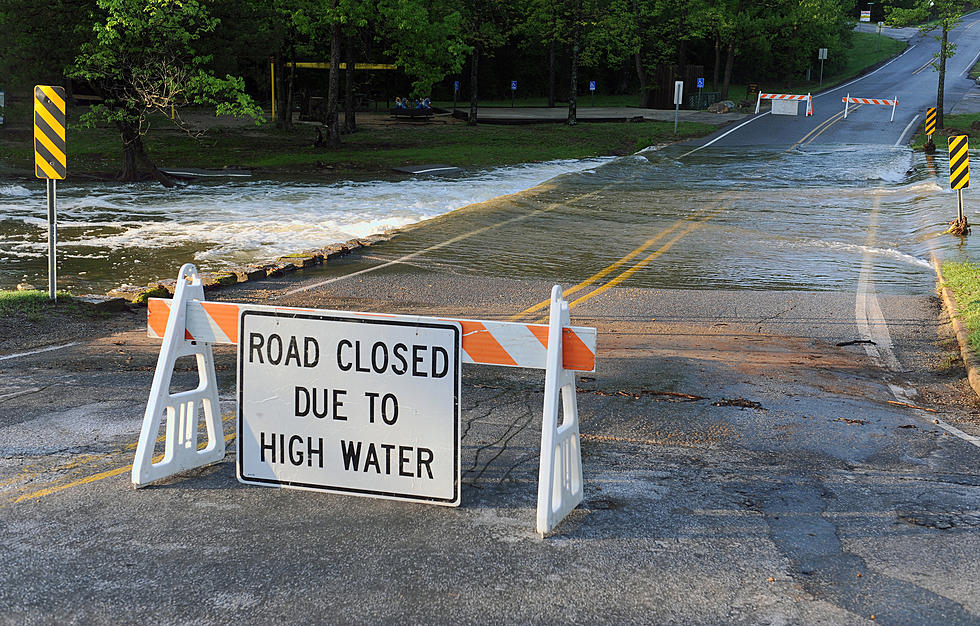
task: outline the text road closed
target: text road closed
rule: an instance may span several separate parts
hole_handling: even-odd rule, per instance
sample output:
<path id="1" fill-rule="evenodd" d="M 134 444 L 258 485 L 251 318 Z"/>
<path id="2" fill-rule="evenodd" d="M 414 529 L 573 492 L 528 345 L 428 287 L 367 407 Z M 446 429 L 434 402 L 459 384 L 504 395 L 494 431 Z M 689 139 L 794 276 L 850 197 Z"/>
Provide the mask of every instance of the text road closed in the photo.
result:
<path id="1" fill-rule="evenodd" d="M 356 316 L 245 311 L 241 314 L 239 344 L 238 478 L 243 482 L 453 505 L 459 504 L 460 460 L 460 325 L 424 317 L 412 322 Z"/>

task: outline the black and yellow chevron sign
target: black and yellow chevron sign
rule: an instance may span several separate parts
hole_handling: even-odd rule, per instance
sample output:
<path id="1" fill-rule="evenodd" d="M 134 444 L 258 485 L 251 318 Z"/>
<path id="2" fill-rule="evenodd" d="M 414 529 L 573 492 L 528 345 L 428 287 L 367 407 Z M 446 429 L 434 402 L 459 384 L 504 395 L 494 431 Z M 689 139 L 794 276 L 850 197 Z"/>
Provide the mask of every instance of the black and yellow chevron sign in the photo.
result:
<path id="1" fill-rule="evenodd" d="M 67 172 L 66 131 L 66 97 L 64 88 L 38 85 L 34 89 L 34 131 L 35 173 L 37 178 L 64 180 Z"/>
<path id="2" fill-rule="evenodd" d="M 935 133 L 936 125 L 937 113 L 937 109 L 934 107 L 927 109 L 925 121 L 925 134 L 930 136 Z"/>
<path id="3" fill-rule="evenodd" d="M 969 187 L 969 176 L 968 135 L 950 136 L 948 141 L 949 149 L 950 185 L 951 189 L 956 190 Z"/>

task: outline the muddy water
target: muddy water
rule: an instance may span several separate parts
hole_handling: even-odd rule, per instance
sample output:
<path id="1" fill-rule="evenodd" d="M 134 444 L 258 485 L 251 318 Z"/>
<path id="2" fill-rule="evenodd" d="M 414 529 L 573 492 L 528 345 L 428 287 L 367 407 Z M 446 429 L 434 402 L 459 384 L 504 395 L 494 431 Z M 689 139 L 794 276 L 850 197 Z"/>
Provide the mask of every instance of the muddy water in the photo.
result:
<path id="1" fill-rule="evenodd" d="M 850 146 L 823 147 L 788 151 L 760 149 L 691 150 L 683 147 L 649 150 L 622 159 L 556 163 L 473 173 L 446 179 L 352 182 L 329 186 L 315 183 L 256 180 L 189 185 L 173 192 L 153 186 L 67 188 L 60 193 L 61 286 L 81 290 L 103 290 L 124 282 L 139 283 L 174 274 L 181 263 L 192 261 L 206 269 L 215 269 L 416 223 L 466 205 L 548 182 L 528 193 L 488 201 L 415 228 L 371 253 L 392 259 L 465 235 L 453 244 L 428 251 L 413 262 L 461 273 L 537 278 L 576 283 L 621 260 L 620 271 L 646 259 L 621 285 L 661 288 L 851 290 L 864 257 L 873 258 L 877 289 L 916 293 L 931 282 L 930 256 L 934 251 L 946 258 L 966 256 L 973 244 L 941 233 L 956 211 L 955 193 L 948 190 L 946 155 L 928 157 L 905 148 Z M 43 187 L 0 183 L 0 289 L 22 280 L 46 285 L 46 234 Z M 967 199 L 967 216 L 980 223 L 980 218 Z"/>
<path id="2" fill-rule="evenodd" d="M 59 287 L 76 291 L 104 291 L 122 283 L 143 284 L 152 279 L 175 276 L 181 264 L 192 261 L 205 270 L 216 270 L 238 264 L 271 260 L 278 256 L 401 227 L 471 204 L 532 187 L 557 175 L 597 165 L 611 159 L 560 161 L 484 170 L 471 170 L 440 177 L 414 177 L 394 175 L 390 180 L 350 180 L 327 184 L 315 179 L 204 179 L 169 190 L 152 183 L 126 185 L 85 183 L 69 179 L 58 184 Z M 44 181 L 0 179 L 0 290 L 25 281 L 43 288 L 47 285 L 47 223 Z"/>
<path id="3" fill-rule="evenodd" d="M 880 291 L 917 293 L 932 283 L 931 252 L 947 258 L 965 255 L 973 243 L 940 233 L 956 214 L 955 192 L 949 191 L 945 156 L 927 158 L 906 148 L 841 146 L 802 151 L 741 149 L 689 152 L 681 147 L 651 150 L 550 181 L 551 186 L 540 193 L 485 204 L 484 210 L 455 216 L 452 226 L 433 228 L 385 246 L 391 258 L 436 244 L 439 239 L 482 228 L 489 221 L 504 221 L 506 225 L 425 254 L 429 264 L 464 272 L 561 280 L 566 286 L 586 279 L 610 265 L 627 259 L 603 280 L 639 263 L 643 266 L 619 284 L 652 288 L 836 290 L 853 289 L 864 257 L 872 258 L 876 285 Z M 977 213 L 967 205 L 967 213 L 973 222 Z"/>

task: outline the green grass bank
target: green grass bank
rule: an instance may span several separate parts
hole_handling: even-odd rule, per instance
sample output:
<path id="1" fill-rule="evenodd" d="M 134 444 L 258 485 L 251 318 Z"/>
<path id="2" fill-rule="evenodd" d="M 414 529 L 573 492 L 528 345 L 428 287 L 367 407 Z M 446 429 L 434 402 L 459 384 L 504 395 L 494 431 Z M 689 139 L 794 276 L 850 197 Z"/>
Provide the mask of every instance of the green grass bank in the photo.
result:
<path id="1" fill-rule="evenodd" d="M 16 291 L 0 290 L 0 317 L 19 315 L 24 317 L 27 321 L 36 322 L 40 321 L 46 314 L 55 309 L 72 313 L 79 313 L 79 307 L 73 300 L 71 295 L 62 291 L 57 292 L 57 302 L 53 302 L 49 299 L 48 292 L 37 290 Z"/>
<path id="2" fill-rule="evenodd" d="M 980 354 L 980 267 L 970 262 L 964 262 L 944 261 L 941 266 L 944 284 L 952 293 L 962 321 L 967 329 L 970 347 L 975 353 Z"/>
<path id="3" fill-rule="evenodd" d="M 706 135 L 717 126 L 690 122 L 681 123 L 675 136 L 672 122 L 617 123 L 543 124 L 532 126 L 480 125 L 473 127 L 447 119 L 423 125 L 390 123 L 386 116 L 364 116 L 357 132 L 342 136 L 342 146 L 332 149 L 313 147 L 315 126 L 301 124 L 286 132 L 269 124 L 259 127 L 244 125 L 214 127 L 199 139 L 172 129 L 156 128 L 146 138 L 147 152 L 158 166 L 209 168 L 236 167 L 274 172 L 287 171 L 333 170 L 337 173 L 374 173 L 409 164 L 438 163 L 475 167 L 629 154 L 648 146 Z M 69 127 L 69 176 L 78 174 L 108 177 L 121 168 L 120 138 L 109 129 Z M 0 160 L 8 169 L 32 172 L 31 131 L 25 128 L 11 130 L 0 135 Z"/>

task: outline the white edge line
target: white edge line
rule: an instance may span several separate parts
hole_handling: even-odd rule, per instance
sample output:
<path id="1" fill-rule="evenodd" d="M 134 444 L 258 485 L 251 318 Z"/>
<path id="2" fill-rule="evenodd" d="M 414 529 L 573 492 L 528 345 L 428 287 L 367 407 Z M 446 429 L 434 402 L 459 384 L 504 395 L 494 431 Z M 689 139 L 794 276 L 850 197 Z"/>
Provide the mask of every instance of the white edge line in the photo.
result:
<path id="1" fill-rule="evenodd" d="M 813 96 L 815 98 L 830 94 L 834 92 L 845 88 L 859 81 L 872 76 L 898 60 L 915 48 L 918 44 L 913 44 L 907 48 L 904 52 L 872 72 L 858 77 L 849 82 Z"/>
<path id="2" fill-rule="evenodd" d="M 966 76 L 980 58 L 980 51 L 968 64 L 966 68 L 960 75 L 962 76 Z"/>
<path id="3" fill-rule="evenodd" d="M 767 112 L 754 116 L 722 134 L 710 141 L 678 157 L 679 160 L 699 150 L 709 146 L 733 132 L 752 122 L 772 113 L 768 110 Z"/>
<path id="4" fill-rule="evenodd" d="M 51 346 L 31 351 L 7 355 L 0 356 L 0 361 L 47 352 L 65 348 L 76 345 L 80 342 L 71 342 L 66 344 L 55 346 Z"/>
<path id="5" fill-rule="evenodd" d="M 456 167 L 443 167 L 439 168 L 433 168 L 422 170 L 414 171 L 410 173 L 416 174 L 427 173 L 441 171 L 446 171 L 460 169 Z"/>
<path id="6" fill-rule="evenodd" d="M 980 447 L 980 438 L 966 433 L 938 418 L 933 418 L 933 423 L 953 435 L 978 447 Z M 924 418 L 925 416 L 925 412 L 920 412 Z"/>
<path id="7" fill-rule="evenodd" d="M 894 147 L 897 147 L 901 146 L 906 135 L 910 130 L 914 123 L 919 119 L 920 115 L 916 114 L 906 127 L 903 132 L 900 136 Z"/>

